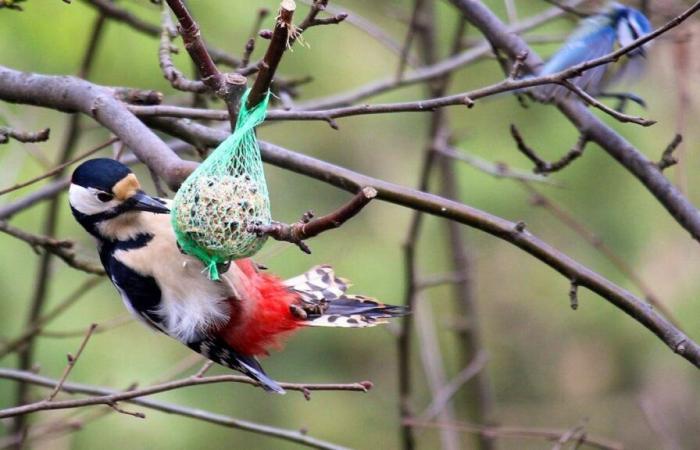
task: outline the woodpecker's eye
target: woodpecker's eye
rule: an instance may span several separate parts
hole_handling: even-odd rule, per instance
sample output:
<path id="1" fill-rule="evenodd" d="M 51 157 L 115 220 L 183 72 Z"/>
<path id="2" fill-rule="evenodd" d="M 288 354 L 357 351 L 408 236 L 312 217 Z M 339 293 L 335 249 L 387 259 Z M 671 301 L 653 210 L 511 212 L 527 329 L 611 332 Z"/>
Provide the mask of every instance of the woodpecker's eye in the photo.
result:
<path id="1" fill-rule="evenodd" d="M 97 194 L 97 198 L 101 201 L 106 203 L 107 202 L 111 201 L 113 199 L 113 195 L 106 193 L 102 192 Z"/>

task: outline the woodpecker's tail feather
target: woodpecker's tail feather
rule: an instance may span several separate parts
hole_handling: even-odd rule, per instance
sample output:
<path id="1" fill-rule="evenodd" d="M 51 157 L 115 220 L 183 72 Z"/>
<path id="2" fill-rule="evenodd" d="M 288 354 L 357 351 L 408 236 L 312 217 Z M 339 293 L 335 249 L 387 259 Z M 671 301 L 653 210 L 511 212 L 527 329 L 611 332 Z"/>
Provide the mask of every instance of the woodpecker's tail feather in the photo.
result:
<path id="1" fill-rule="evenodd" d="M 216 338 L 206 338 L 206 339 L 188 344 L 191 349 L 211 360 L 226 367 L 236 370 L 246 375 L 259 383 L 264 390 L 280 394 L 285 394 L 285 390 L 276 382 L 267 375 L 255 357 L 243 355 L 230 348 L 223 340 Z"/>
<path id="2" fill-rule="evenodd" d="M 315 266 L 306 273 L 285 281 L 285 285 L 299 294 L 303 303 L 301 308 L 306 317 L 304 324 L 308 326 L 331 327 L 345 327 L 349 328 L 368 327 L 386 323 L 389 318 L 402 316 L 409 313 L 408 309 L 401 306 L 387 305 L 366 296 L 347 294 L 347 288 L 351 285 L 348 281 L 336 276 L 332 267 L 327 265 Z"/>

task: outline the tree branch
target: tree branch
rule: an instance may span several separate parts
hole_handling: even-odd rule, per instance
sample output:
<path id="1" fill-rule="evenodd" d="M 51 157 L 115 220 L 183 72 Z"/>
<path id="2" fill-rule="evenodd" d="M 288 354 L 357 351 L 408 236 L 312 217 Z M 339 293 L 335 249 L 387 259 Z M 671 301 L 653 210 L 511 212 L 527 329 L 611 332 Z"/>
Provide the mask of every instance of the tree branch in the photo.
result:
<path id="1" fill-rule="evenodd" d="M 41 247 L 47 252 L 57 256 L 70 266 L 76 269 L 89 273 L 101 275 L 105 273 L 101 265 L 97 265 L 80 259 L 76 256 L 73 250 L 74 245 L 73 241 L 59 240 L 46 236 L 35 235 L 24 231 L 10 225 L 6 222 L 0 220 L 0 231 L 4 232 L 27 243 L 33 248 Z"/>
<path id="2" fill-rule="evenodd" d="M 294 27 L 292 23 L 293 16 L 296 6 L 293 0 L 282 0 L 275 23 L 271 39 L 266 52 L 260 64 L 258 73 L 247 100 L 247 108 L 251 109 L 261 102 L 269 89 L 275 73 L 283 54 L 294 35 L 293 31 Z"/>
<path id="3" fill-rule="evenodd" d="M 376 190 L 370 187 L 364 187 L 347 203 L 332 213 L 313 219 L 313 212 L 307 211 L 299 222 L 290 225 L 277 222 L 267 225 L 253 226 L 249 231 L 263 235 L 267 235 L 278 241 L 284 241 L 296 244 L 304 252 L 310 254 L 311 250 L 304 241 L 305 240 L 316 236 L 326 231 L 337 228 L 360 212 L 377 194 Z"/>
<path id="4" fill-rule="evenodd" d="M 50 129 L 46 128 L 36 132 L 19 131 L 8 127 L 0 127 L 0 144 L 8 143 L 10 138 L 22 143 L 35 142 L 42 142 L 49 139 Z"/>
<path id="5" fill-rule="evenodd" d="M 230 375 L 223 375 L 218 377 L 188 378 L 147 388 L 121 391 L 81 384 L 67 382 L 63 384 L 61 391 L 74 394 L 86 394 L 92 396 L 85 399 L 56 401 L 52 402 L 49 409 L 58 409 L 73 408 L 101 404 L 110 405 L 122 401 L 164 412 L 232 428 L 251 432 L 289 441 L 314 448 L 333 450 L 347 450 L 346 448 L 314 438 L 302 432 L 283 429 L 217 414 L 197 408 L 192 408 L 140 397 L 188 386 L 216 383 L 240 382 L 254 384 L 249 378 Z M 15 380 L 51 388 L 55 386 L 57 380 L 37 375 L 31 372 L 0 368 L 0 378 Z M 285 383 L 281 384 L 288 390 L 337 390 L 336 387 L 346 387 L 353 386 L 351 390 L 363 392 L 369 389 L 369 382 L 364 382 L 353 385 L 304 385 Z M 0 417 L 7 417 L 7 414 L 29 413 L 25 410 L 20 412 L 15 408 L 0 410 Z"/>
<path id="6" fill-rule="evenodd" d="M 74 77 L 40 75 L 21 72 L 0 66 L 0 99 L 11 102 L 31 104 L 69 112 L 79 112 L 92 117 L 113 133 L 145 163 L 156 170 L 161 177 L 172 189 L 176 189 L 191 171 L 196 167 L 195 163 L 182 160 L 149 129 L 128 111 L 126 105 L 114 98 L 112 90 Z"/>
<path id="7" fill-rule="evenodd" d="M 357 192 L 362 186 L 370 186 L 376 189 L 378 199 L 458 222 L 480 230 L 513 244 L 553 268 L 568 280 L 575 278 L 580 287 L 588 288 L 619 308 L 655 334 L 674 351 L 697 367 L 700 367 L 700 346 L 656 312 L 645 302 L 587 267 L 577 262 L 525 230 L 519 231 L 517 224 L 452 200 L 367 176 L 302 154 L 293 152 L 265 141 L 260 141 L 261 155 L 266 162 L 316 179 L 350 192 Z M 190 123 L 180 122 L 170 119 L 158 119 L 151 122 L 153 126 L 188 141 L 192 140 L 215 147 L 229 135 L 225 132 Z"/>
<path id="8" fill-rule="evenodd" d="M 625 139 L 598 119 L 579 102 L 573 101 L 562 101 L 556 105 L 564 115 L 585 135 L 600 146 L 629 171 L 650 191 L 669 212 L 696 240 L 700 240 L 700 211 L 666 179 L 656 165 L 652 163 Z M 535 74 L 543 62 L 527 45 L 520 37 L 513 33 L 485 6 L 479 0 L 450 0 L 453 5 L 460 9 L 465 17 L 484 33 L 487 39 L 514 59 L 520 54 L 527 52 L 525 66 Z M 686 19 L 700 8 L 700 1 L 685 12 L 654 32 L 637 40 L 632 44 L 601 58 L 585 63 L 568 70 L 575 71 L 584 70 L 613 61 L 629 51 L 642 45 Z"/>

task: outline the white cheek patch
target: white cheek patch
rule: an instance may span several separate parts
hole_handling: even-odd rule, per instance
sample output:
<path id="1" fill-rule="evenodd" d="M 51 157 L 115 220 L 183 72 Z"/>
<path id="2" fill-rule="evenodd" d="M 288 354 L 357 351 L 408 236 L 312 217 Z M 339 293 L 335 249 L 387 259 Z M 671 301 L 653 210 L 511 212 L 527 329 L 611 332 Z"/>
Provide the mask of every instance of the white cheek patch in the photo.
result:
<path id="1" fill-rule="evenodd" d="M 628 45 L 632 43 L 635 39 L 631 29 L 630 28 L 632 25 L 626 20 L 620 20 L 617 28 L 618 40 L 619 44 L 623 47 Z"/>
<path id="2" fill-rule="evenodd" d="M 75 184 L 71 184 L 69 190 L 69 199 L 71 206 L 81 213 L 87 215 L 94 215 L 108 210 L 118 205 L 118 201 L 114 200 L 107 202 L 101 202 L 96 196 L 97 190 L 80 186 Z"/>

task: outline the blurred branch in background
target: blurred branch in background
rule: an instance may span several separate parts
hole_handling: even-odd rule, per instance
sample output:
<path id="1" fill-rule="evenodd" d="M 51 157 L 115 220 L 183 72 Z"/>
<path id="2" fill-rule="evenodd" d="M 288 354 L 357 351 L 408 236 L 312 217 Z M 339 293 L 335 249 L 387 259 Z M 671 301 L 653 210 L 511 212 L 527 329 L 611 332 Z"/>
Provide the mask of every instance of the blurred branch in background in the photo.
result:
<path id="1" fill-rule="evenodd" d="M 560 33 L 522 37 L 526 32 L 566 15 L 581 16 L 584 1 L 550 2 L 554 5 L 525 18 L 527 7 L 505 0 L 508 26 L 479 0 L 450 0 L 449 13 L 460 12 L 446 57 L 440 57 L 441 27 L 434 0 L 407 1 L 402 44 L 384 26 L 321 0 L 304 1 L 311 6 L 296 27 L 292 20 L 297 7 L 291 0 L 282 0 L 272 30 L 260 30 L 268 11 L 251 5 L 253 27 L 238 58 L 216 48 L 203 39 L 202 31 L 183 0 L 163 1 L 160 26 L 151 23 L 116 1 L 84 0 L 97 11 L 77 77 L 45 75 L 0 66 L 0 100 L 70 113 L 55 167 L 28 181 L 0 189 L 0 196 L 50 177 L 52 182 L 0 207 L 0 230 L 29 244 L 41 256 L 26 324 L 16 337 L 3 340 L 0 357 L 18 353 L 19 370 L 0 368 L 0 378 L 18 381 L 16 406 L 0 410 L 0 417 L 16 418 L 10 435 L 0 444 L 20 448 L 27 443 L 77 431 L 84 424 L 110 411 L 143 419 L 145 414 L 120 408 L 119 401 L 317 448 L 343 448 L 295 431 L 250 422 L 196 408 L 142 398 L 160 392 L 213 383 L 256 383 L 245 377 L 233 375 L 203 376 L 212 364 L 206 364 L 192 376 L 176 378 L 202 361 L 199 356 L 185 358 L 164 372 L 156 385 L 118 390 L 65 381 L 92 333 L 108 332 L 127 322 L 119 317 L 92 327 L 58 381 L 32 372 L 36 337 L 62 338 L 85 334 L 69 328 L 65 331 L 46 331 L 46 325 L 63 314 L 103 278 L 91 277 L 50 311 L 43 312 L 52 280 L 51 255 L 60 256 L 71 268 L 102 275 L 102 269 L 76 256 L 73 241 L 56 239 L 61 197 L 70 182 L 64 175 L 66 167 L 118 141 L 129 154 L 122 159 L 127 164 L 145 163 L 159 192 L 166 192 L 161 181 L 174 191 L 198 164 L 180 156 L 195 151 L 202 157 L 230 134 L 207 121 L 235 121 L 239 100 L 250 75 L 256 74 L 247 106 L 255 106 L 271 88 L 282 106 L 268 111 L 269 123 L 321 120 L 338 129 L 337 118 L 424 111 L 428 124 L 418 189 L 408 188 L 263 141 L 259 142 L 263 158 L 267 163 L 355 194 L 351 201 L 329 215 L 261 231 L 305 248 L 303 240 L 341 225 L 374 198 L 412 210 L 403 250 L 406 283 L 405 300 L 416 316 L 405 318 L 398 331 L 398 407 L 401 445 L 406 450 L 417 448 L 423 437 L 416 428 L 437 428 L 444 449 L 457 450 L 463 442 L 459 432 L 472 433 L 474 448 L 493 449 L 498 439 L 532 437 L 552 441 L 555 449 L 584 444 L 603 449 L 621 449 L 620 443 L 590 436 L 583 423 L 566 430 L 496 426 L 490 371 L 481 335 L 483 327 L 475 294 L 475 257 L 472 239 L 467 241 L 462 224 L 483 231 L 525 251 L 558 272 L 569 281 L 572 306 L 578 303 L 579 287 L 587 287 L 626 313 L 692 364 L 700 368 L 700 347 L 682 331 L 668 305 L 662 304 L 636 266 L 618 254 L 591 229 L 533 186 L 562 185 L 544 175 L 571 172 L 593 151 L 583 152 L 587 142 L 599 145 L 642 184 L 695 239 L 700 241 L 700 213 L 689 199 L 682 171 L 679 190 L 661 173 L 685 154 L 678 151 L 680 134 L 669 144 L 658 163 L 650 160 L 624 138 L 590 112 L 586 104 L 603 110 L 612 120 L 650 126 L 654 121 L 617 112 L 571 82 L 586 71 L 612 62 L 678 26 L 700 8 L 698 2 L 652 33 L 611 53 L 548 76 L 521 77 L 536 72 L 542 62 L 526 43 L 560 41 Z M 448 121 L 448 106 L 472 107 L 479 99 L 547 84 L 565 85 L 574 95 L 555 105 L 576 128 L 579 138 L 571 151 L 552 163 L 531 148 L 513 125 L 511 132 L 519 150 L 535 164 L 534 174 L 489 161 L 456 149 L 457 128 Z M 284 79 L 275 73 L 283 55 L 310 27 L 348 22 L 398 56 L 387 77 L 352 89 L 294 103 L 300 86 L 313 80 L 315 72 Z M 515 180 L 532 198 L 532 205 L 542 207 L 611 262 L 645 296 L 646 302 L 531 234 L 524 223 L 506 220 L 462 203 L 457 161 L 463 161 L 490 175 Z M 176 90 L 200 94 L 192 101 L 168 95 L 169 104 L 161 104 L 164 95 L 154 90 L 114 87 L 88 82 L 106 22 L 112 20 L 160 41 L 157 58 L 163 75 Z M 487 59 L 494 48 L 504 71 L 504 78 L 450 94 L 449 88 L 458 71 Z M 437 238 L 448 250 L 447 267 L 442 272 L 421 266 L 426 215 L 444 218 L 446 229 Z M 440 308 L 428 298 L 426 289 L 448 285 L 453 296 L 456 326 L 443 331 L 435 326 Z M 25 418 L 29 413 L 102 404 L 109 407 L 78 419 L 71 415 L 27 428 Z M 80 124 L 87 115 L 114 138 L 73 158 L 84 129 Z M 7 222 L 13 216 L 45 201 L 50 203 L 39 235 Z M 362 100 L 417 84 L 424 86 L 426 99 L 362 105 Z M 280 383 L 284 388 L 301 392 L 307 400 L 313 390 L 369 391 L 371 382 L 341 384 Z M 680 63 L 678 131 L 686 129 L 689 65 Z M 0 128 L 0 141 L 36 142 L 48 139 L 48 129 L 36 133 L 15 131 L 35 127 Z M 180 35 L 196 69 L 191 79 L 175 67 L 173 39 Z M 49 398 L 32 403 L 27 392 L 30 384 L 54 389 Z M 270 40 L 264 56 L 253 60 L 258 35 Z M 424 387 L 416 375 L 415 355 L 419 355 L 426 378 Z M 689 49 L 677 43 L 675 60 L 687 62 Z M 487 39 L 465 39 L 468 22 Z M 455 335 L 456 349 L 445 349 L 442 333 Z M 79 399 L 57 398 L 63 393 L 88 395 Z M 451 350 L 457 355 L 457 368 L 447 362 Z M 209 102 L 223 102 L 227 108 L 207 108 Z M 424 405 L 418 406 L 423 390 L 430 394 Z M 171 10 L 179 22 L 179 30 L 172 24 Z M 217 65 L 233 69 L 223 73 Z"/>

